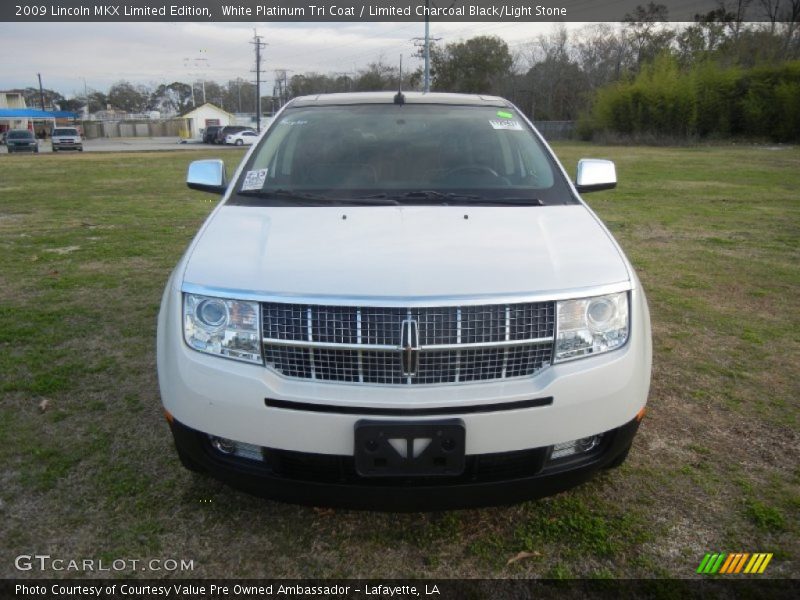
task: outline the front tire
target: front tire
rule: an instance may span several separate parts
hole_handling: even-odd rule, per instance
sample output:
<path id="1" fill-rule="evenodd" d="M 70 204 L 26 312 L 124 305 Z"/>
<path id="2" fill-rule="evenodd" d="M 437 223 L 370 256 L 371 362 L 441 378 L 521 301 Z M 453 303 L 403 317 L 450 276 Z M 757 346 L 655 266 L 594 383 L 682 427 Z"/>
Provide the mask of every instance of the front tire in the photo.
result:
<path id="1" fill-rule="evenodd" d="M 204 469 L 190 457 L 184 453 L 182 451 L 180 448 L 176 447 L 177 454 L 183 467 L 192 472 L 197 473 L 205 473 L 205 469 Z"/>
<path id="2" fill-rule="evenodd" d="M 241 140 L 236 140 L 235 145 L 237 146 L 241 146 L 243 145 L 243 141 Z"/>
<path id="3" fill-rule="evenodd" d="M 626 460 L 633 444 L 630 444 L 615 458 L 608 464 L 603 468 L 609 470 L 619 468 Z"/>

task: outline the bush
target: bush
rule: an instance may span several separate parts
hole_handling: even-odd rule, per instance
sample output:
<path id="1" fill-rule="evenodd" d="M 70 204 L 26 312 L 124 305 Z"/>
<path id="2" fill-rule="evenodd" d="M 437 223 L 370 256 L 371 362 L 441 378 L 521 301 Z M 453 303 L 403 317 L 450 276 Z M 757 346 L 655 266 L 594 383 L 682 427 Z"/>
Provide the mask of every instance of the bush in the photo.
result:
<path id="1" fill-rule="evenodd" d="M 771 139 L 777 141 L 800 141 L 800 60 L 744 70 L 739 68 L 722 68 L 719 64 L 709 61 L 698 64 L 683 72 L 673 56 L 662 55 L 641 70 L 635 78 L 624 80 L 598 90 L 590 112 L 581 118 L 579 129 L 582 137 L 594 137 L 600 133 L 641 137 L 656 136 L 695 138 L 742 136 Z"/>

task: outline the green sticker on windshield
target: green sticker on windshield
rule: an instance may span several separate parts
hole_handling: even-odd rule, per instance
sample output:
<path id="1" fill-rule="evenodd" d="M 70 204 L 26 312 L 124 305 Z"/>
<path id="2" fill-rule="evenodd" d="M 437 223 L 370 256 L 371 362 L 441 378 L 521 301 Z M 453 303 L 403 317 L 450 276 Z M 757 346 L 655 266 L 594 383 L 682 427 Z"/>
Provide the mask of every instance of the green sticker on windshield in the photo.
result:
<path id="1" fill-rule="evenodd" d="M 513 114 L 509 112 L 503 111 L 499 111 L 496 113 L 498 117 L 509 119 L 513 118 Z"/>

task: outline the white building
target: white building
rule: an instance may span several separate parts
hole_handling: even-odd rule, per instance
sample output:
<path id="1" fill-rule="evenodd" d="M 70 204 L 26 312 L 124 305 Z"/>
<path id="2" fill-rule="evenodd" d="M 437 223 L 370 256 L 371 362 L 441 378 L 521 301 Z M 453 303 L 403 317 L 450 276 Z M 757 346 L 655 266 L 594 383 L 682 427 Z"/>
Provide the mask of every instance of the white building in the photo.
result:
<path id="1" fill-rule="evenodd" d="M 27 108 L 25 98 L 21 92 L 9 91 L 0 91 L 0 109 L 23 109 Z M 0 119 L 0 131 L 4 131 L 8 129 L 22 129 L 27 128 L 29 119 L 25 118 L 10 118 L 8 119 Z"/>
<path id="2" fill-rule="evenodd" d="M 186 123 L 184 131 L 181 132 L 181 137 L 185 139 L 201 139 L 204 131 L 206 127 L 214 125 L 227 126 L 225 125 L 235 124 L 236 120 L 234 115 L 210 103 L 207 103 L 192 110 L 181 117 Z"/>

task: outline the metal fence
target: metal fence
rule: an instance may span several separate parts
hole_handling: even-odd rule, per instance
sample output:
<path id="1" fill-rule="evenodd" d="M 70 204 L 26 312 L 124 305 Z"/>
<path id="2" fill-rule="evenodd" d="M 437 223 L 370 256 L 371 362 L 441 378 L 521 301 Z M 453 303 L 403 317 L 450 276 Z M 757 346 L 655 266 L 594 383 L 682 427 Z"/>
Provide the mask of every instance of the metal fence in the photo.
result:
<path id="1" fill-rule="evenodd" d="M 151 121 L 85 121 L 81 123 L 85 137 L 89 139 L 104 138 L 133 137 L 179 137 L 186 126 L 185 119 L 171 119 L 173 120 Z"/>

